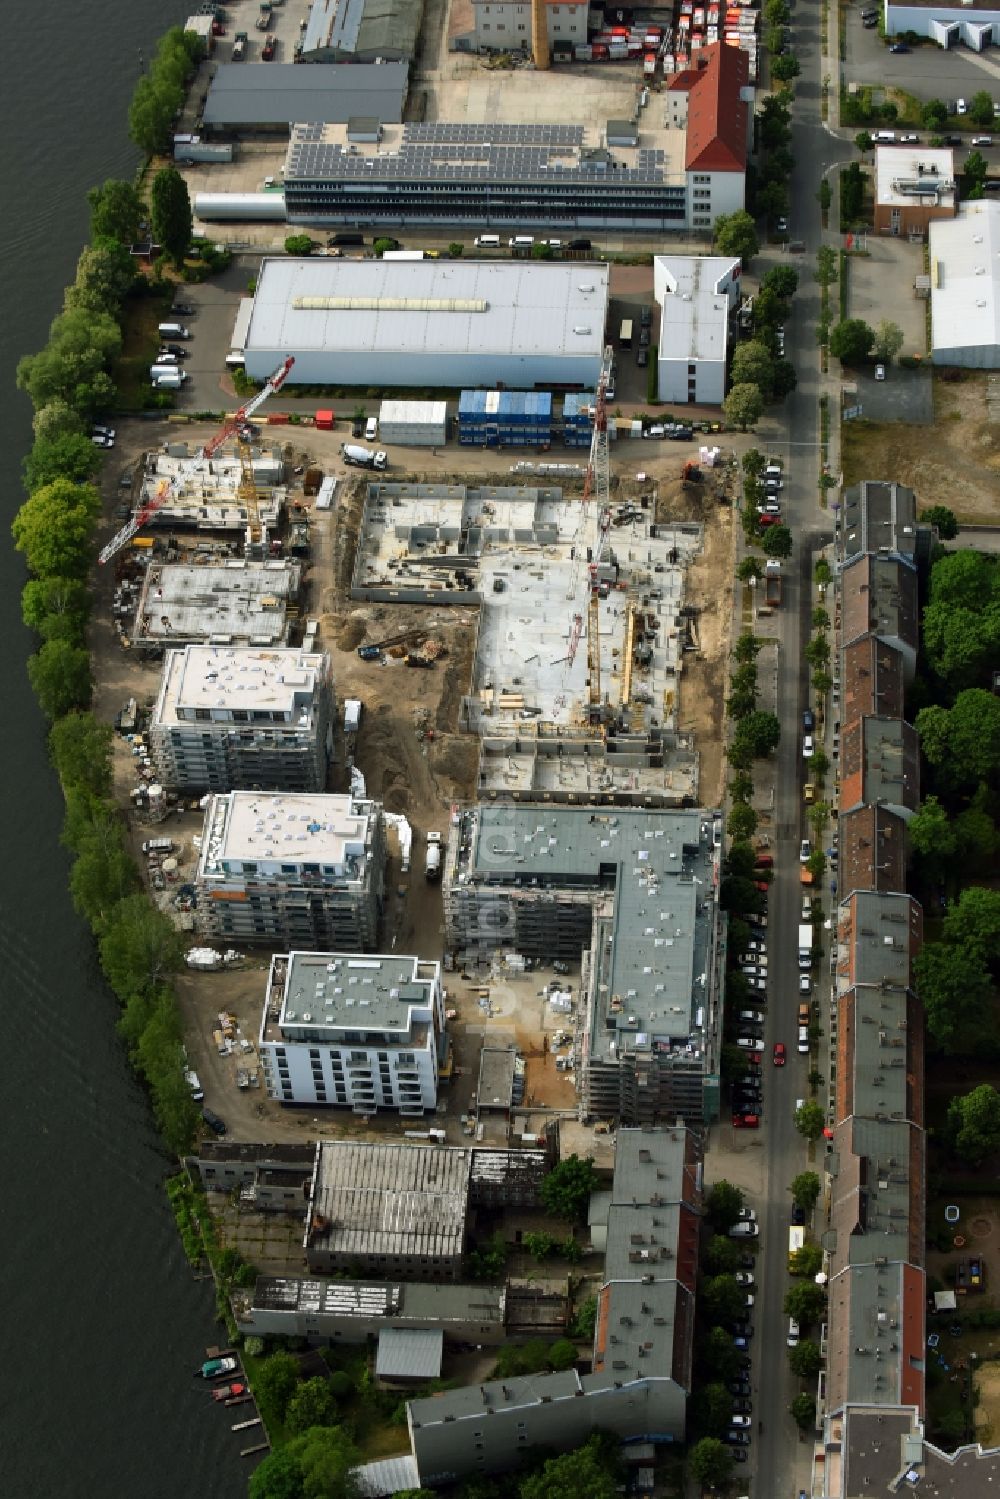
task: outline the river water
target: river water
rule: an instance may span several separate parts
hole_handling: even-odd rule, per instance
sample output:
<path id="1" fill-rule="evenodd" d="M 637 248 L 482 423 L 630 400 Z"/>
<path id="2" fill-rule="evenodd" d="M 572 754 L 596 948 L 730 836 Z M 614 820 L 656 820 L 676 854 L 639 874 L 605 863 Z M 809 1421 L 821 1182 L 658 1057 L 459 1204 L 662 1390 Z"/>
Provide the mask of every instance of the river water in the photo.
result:
<path id="1" fill-rule="evenodd" d="M 165 1166 L 143 1094 L 132 1079 L 113 1029 L 117 1010 L 96 969 L 91 943 L 67 896 L 67 860 L 59 842 L 62 800 L 45 756 L 44 726 L 25 679 L 25 659 L 33 644 L 20 622 L 21 563 L 9 541 L 9 521 L 20 502 L 19 465 L 30 440 L 30 407 L 14 390 L 16 359 L 42 345 L 87 232 L 86 188 L 110 176 L 131 176 L 137 159 L 127 137 L 127 107 L 143 52 L 148 61 L 156 37 L 196 8 L 182 0 L 49 0 L 4 11 L 4 142 L 0 158 L 0 202 L 6 205 L 0 247 L 0 379 L 2 387 L 0 466 L 0 994 L 5 1030 L 0 1088 L 2 1337 L 0 1388 L 0 1487 L 9 1499 L 62 1499 L 141 1495 L 143 1499 L 232 1499 L 245 1494 L 248 1468 L 237 1456 L 241 1439 L 228 1431 L 233 1415 L 214 1406 L 191 1372 L 215 1337 L 211 1284 L 192 1280 L 161 1190 Z"/>

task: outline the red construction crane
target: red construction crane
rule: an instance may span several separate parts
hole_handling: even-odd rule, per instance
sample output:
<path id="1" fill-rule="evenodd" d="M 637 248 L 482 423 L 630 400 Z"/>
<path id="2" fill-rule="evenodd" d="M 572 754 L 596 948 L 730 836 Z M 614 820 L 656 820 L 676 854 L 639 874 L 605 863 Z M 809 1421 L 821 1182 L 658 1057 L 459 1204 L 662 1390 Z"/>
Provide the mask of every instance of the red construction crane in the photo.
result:
<path id="1" fill-rule="evenodd" d="M 236 436 L 249 419 L 270 396 L 278 391 L 284 383 L 296 360 L 290 355 L 265 383 L 261 390 L 231 416 L 220 429 L 205 445 L 202 451 L 203 458 L 211 458 L 223 443 L 231 437 Z"/>

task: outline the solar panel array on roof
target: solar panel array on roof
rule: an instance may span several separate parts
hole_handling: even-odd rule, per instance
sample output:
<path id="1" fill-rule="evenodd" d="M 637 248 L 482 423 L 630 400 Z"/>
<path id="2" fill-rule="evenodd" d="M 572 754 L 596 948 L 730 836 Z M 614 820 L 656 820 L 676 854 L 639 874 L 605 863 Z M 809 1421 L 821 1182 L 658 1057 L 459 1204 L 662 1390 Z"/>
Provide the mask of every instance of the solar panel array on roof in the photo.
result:
<path id="1" fill-rule="evenodd" d="M 492 143 L 512 145 L 554 145 L 581 146 L 584 139 L 584 127 L 575 125 L 521 124 L 498 123 L 421 122 L 404 124 L 403 143 L 442 142 L 454 142 L 466 144 Z"/>
<path id="2" fill-rule="evenodd" d="M 610 183 L 664 183 L 667 162 L 665 152 L 648 149 L 639 153 L 635 167 L 618 164 L 603 151 L 565 159 L 561 153 L 574 147 L 573 141 L 559 142 L 554 156 L 552 144 L 516 144 L 484 139 L 477 142 L 443 141 L 439 143 L 406 140 L 397 151 L 368 155 L 348 149 L 338 143 L 308 140 L 298 133 L 288 153 L 285 180 L 360 181 L 395 181 L 400 180 L 477 182 L 499 180 L 506 183 L 547 182 L 560 175 L 570 178 L 602 176 Z M 577 127 L 564 127 L 568 135 L 579 132 Z M 487 132 L 490 127 L 462 127 Z M 548 131 L 557 127 L 531 127 Z"/>

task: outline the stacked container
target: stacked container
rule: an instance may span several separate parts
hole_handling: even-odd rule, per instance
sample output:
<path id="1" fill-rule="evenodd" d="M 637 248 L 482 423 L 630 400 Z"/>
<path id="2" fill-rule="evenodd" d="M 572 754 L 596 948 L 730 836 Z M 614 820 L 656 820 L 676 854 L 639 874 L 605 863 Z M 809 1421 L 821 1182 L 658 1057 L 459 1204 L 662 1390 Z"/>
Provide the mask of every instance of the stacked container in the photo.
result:
<path id="1" fill-rule="evenodd" d="M 458 415 L 460 444 L 493 447 L 548 447 L 551 441 L 552 411 L 552 396 L 550 392 L 531 392 L 466 390 L 461 392 Z"/>
<path id="2" fill-rule="evenodd" d="M 592 411 L 595 397 L 588 393 L 567 393 L 564 400 L 563 411 L 563 435 L 565 444 L 570 447 L 581 448 L 589 448 L 592 440 Z"/>

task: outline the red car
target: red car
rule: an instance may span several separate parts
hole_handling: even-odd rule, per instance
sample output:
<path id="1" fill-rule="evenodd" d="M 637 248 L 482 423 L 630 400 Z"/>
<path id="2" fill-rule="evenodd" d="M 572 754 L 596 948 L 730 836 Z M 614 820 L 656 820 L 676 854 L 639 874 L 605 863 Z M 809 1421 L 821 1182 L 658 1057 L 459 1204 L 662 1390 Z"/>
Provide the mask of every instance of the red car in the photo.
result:
<path id="1" fill-rule="evenodd" d="M 732 1119 L 732 1124 L 734 1128 L 750 1128 L 755 1129 L 759 1127 L 759 1116 L 755 1114 L 733 1114 Z"/>
<path id="2" fill-rule="evenodd" d="M 758 515 L 758 525 L 762 528 L 781 524 L 781 514 L 769 513 Z"/>
<path id="3" fill-rule="evenodd" d="M 779 1042 L 774 1044 L 773 1053 L 773 1064 L 777 1067 L 783 1067 L 786 1062 L 786 1048 L 784 1043 Z"/>

